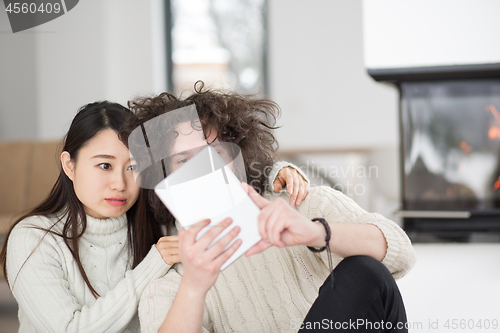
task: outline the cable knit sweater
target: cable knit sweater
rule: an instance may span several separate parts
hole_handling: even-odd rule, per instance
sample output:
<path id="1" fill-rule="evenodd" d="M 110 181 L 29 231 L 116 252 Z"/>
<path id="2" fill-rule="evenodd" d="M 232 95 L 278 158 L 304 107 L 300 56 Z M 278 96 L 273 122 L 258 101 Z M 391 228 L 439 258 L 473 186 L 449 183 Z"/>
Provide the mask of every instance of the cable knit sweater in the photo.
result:
<path id="1" fill-rule="evenodd" d="M 273 247 L 261 253 L 248 258 L 243 256 L 221 273 L 216 282 L 206 295 L 203 323 L 203 332 L 247 332 L 293 332 L 294 323 L 301 322 L 317 297 L 319 288 L 329 274 L 326 252 L 318 254 L 309 251 L 305 245 L 281 249 Z M 393 222 L 378 214 L 369 213 L 360 208 L 355 202 L 343 194 L 328 187 L 311 188 L 310 193 L 297 210 L 308 218 L 323 217 L 329 222 L 348 223 L 368 223 L 377 226 L 383 234 L 388 246 L 386 255 L 382 262 L 396 279 L 406 274 L 415 263 L 415 254 L 410 242 L 403 230 Z M 157 332 L 165 318 L 173 302 L 183 274 L 182 264 L 176 264 L 165 276 L 152 282 L 144 291 L 139 304 L 139 315 L 142 332 Z M 333 255 L 334 267 L 343 259 L 338 256 Z M 281 193 L 283 197 L 288 197 L 288 193 Z M 278 196 L 267 196 L 272 200 Z"/>
<path id="2" fill-rule="evenodd" d="M 170 266 L 165 263 L 154 245 L 143 261 L 132 270 L 127 235 L 127 219 L 125 214 L 117 218 L 99 219 L 87 216 L 87 228 L 80 241 L 80 256 L 82 264 L 93 287 L 101 295 L 96 300 L 85 283 L 69 250 L 62 238 L 33 227 L 49 229 L 54 224 L 53 231 L 62 232 L 63 222 L 56 223 L 56 217 L 33 216 L 22 221 L 14 228 L 8 241 L 7 256 L 7 272 L 12 291 L 19 305 L 20 332 L 92 332 L 138 332 L 137 304 L 141 294 L 149 282 L 165 274 Z"/>

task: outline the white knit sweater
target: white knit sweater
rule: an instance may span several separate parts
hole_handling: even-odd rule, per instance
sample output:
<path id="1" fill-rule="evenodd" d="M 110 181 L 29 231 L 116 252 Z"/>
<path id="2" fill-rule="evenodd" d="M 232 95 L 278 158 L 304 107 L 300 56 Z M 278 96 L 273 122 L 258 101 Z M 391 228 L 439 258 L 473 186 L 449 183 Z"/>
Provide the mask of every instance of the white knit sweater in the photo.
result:
<path id="1" fill-rule="evenodd" d="M 125 214 L 120 217 L 101 220 L 87 216 L 87 229 L 80 241 L 80 256 L 82 264 L 93 287 L 101 296 L 96 300 L 85 283 L 69 250 L 61 238 L 33 227 L 50 228 L 58 219 L 39 216 L 30 217 L 22 221 L 14 228 L 8 241 L 7 256 L 7 272 L 12 291 L 19 305 L 20 332 L 92 332 L 137 332 L 139 328 L 137 313 L 137 305 L 141 294 L 149 282 L 165 274 L 170 266 L 165 263 L 154 245 L 145 258 L 138 266 L 131 270 L 131 261 L 127 239 L 127 219 Z M 64 222 L 57 222 L 52 229 L 60 233 Z"/>
<path id="2" fill-rule="evenodd" d="M 243 256 L 221 273 L 206 297 L 203 324 L 203 332 L 229 333 L 234 332 L 292 332 L 297 330 L 291 323 L 301 322 L 318 296 L 318 290 L 329 273 L 326 251 L 320 254 L 316 254 L 308 250 L 305 245 L 281 249 L 273 247 L 261 253 L 248 258 Z M 377 226 L 382 232 L 387 242 L 388 247 L 386 255 L 382 262 L 389 270 L 395 278 L 400 278 L 410 270 L 415 261 L 415 253 L 408 238 L 402 229 L 393 222 L 378 214 L 369 213 L 360 208 L 355 202 L 343 194 L 328 187 L 314 187 L 298 209 L 304 215 L 309 218 L 322 217 L 330 222 L 349 223 L 368 223 Z M 165 318 L 173 302 L 183 274 L 182 264 L 175 264 L 166 276 L 152 282 L 144 291 L 139 304 L 139 315 L 142 332 L 157 332 Z M 343 259 L 333 254 L 334 267 Z M 287 198 L 289 194 L 281 194 Z"/>

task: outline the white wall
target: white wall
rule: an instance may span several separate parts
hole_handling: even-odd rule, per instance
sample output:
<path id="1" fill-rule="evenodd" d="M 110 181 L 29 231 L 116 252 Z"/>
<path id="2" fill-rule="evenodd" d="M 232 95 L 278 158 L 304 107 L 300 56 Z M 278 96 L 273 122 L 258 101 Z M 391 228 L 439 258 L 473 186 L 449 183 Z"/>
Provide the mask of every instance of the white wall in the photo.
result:
<path id="1" fill-rule="evenodd" d="M 335 156 L 307 154 L 300 155 L 301 162 L 305 164 L 325 165 L 328 169 L 340 168 L 345 172 L 361 161 L 364 168 L 376 167 L 379 173 L 368 178 L 351 179 L 351 182 L 367 188 L 360 197 L 347 187 L 345 193 L 352 196 L 363 208 L 382 213 L 391 218 L 399 203 L 398 120 L 398 93 L 394 87 L 377 83 L 367 75 L 363 58 L 363 27 L 362 2 L 349 0 L 326 0 L 304 1 L 270 0 L 269 5 L 269 59 L 270 95 L 282 108 L 282 115 L 278 122 L 282 127 L 276 133 L 282 151 L 307 150 L 364 149 L 372 152 L 360 155 L 344 154 Z M 342 184 L 343 179 L 336 179 L 337 184 Z"/>
<path id="2" fill-rule="evenodd" d="M 38 120 L 37 125 L 37 137 L 41 139 L 50 139 L 62 137 L 69 127 L 70 122 L 79 107 L 93 101 L 105 99 L 106 95 L 105 82 L 106 77 L 103 48 L 105 43 L 104 39 L 103 8 L 101 2 L 92 1 L 82 1 L 72 10 L 59 18 L 31 30 L 35 37 L 35 47 L 36 71 L 35 76 Z"/>
<path id="3" fill-rule="evenodd" d="M 24 33 L 12 34 L 3 19 L 2 26 L 6 33 L 0 34 L 1 59 L 14 59 L 11 67 L 1 64 L 0 87 L 0 139 L 29 138 L 50 139 L 62 137 L 78 108 L 87 103 L 103 99 L 124 103 L 137 94 L 153 94 L 165 89 L 162 35 L 158 29 L 162 24 L 162 0 L 81 0 L 74 9 L 57 19 Z M 284 127 L 276 132 L 282 150 L 353 149 L 383 149 L 393 157 L 376 165 L 381 169 L 392 171 L 383 173 L 396 176 L 397 132 L 397 93 L 394 88 L 376 83 L 366 73 L 363 61 L 362 1 L 338 0 L 317 0 L 313 2 L 273 0 L 269 2 L 269 69 L 271 97 L 281 105 L 283 112 L 278 124 Z M 396 198 L 398 187 L 396 183 L 389 191 Z M 394 183 L 389 180 L 379 179 L 382 184 Z"/>
<path id="4" fill-rule="evenodd" d="M 269 0 L 269 69 L 271 98 L 281 105 L 283 112 L 279 124 L 284 126 L 277 133 L 281 148 L 285 150 L 304 149 L 368 148 L 384 147 L 396 147 L 398 142 L 397 119 L 397 92 L 395 88 L 374 82 L 366 73 L 363 60 L 362 1 L 342 0 L 289 1 L 285 0 Z"/>
<path id="5" fill-rule="evenodd" d="M 77 109 L 87 103 L 104 98 L 124 103 L 136 94 L 148 94 L 162 90 L 164 68 L 157 69 L 162 63 L 156 55 L 163 49 L 154 38 L 161 39 L 161 34 L 152 34 L 152 26 L 157 25 L 160 10 L 154 7 L 162 1 L 120 0 L 81 0 L 74 9 L 57 19 L 22 33 L 0 33 L 1 59 L 13 59 L 13 65 L 1 64 L 4 75 L 0 75 L 1 106 L 6 105 L 0 119 L 10 129 L 0 134 L 5 139 L 28 135 L 43 139 L 58 138 L 64 133 Z M 397 145 L 397 95 L 395 89 L 378 84 L 368 77 L 363 66 L 362 31 L 362 10 L 360 1 L 340 0 L 336 1 L 322 0 L 312 2 L 276 0 L 269 2 L 270 56 L 269 60 L 271 97 L 283 107 L 283 114 L 280 124 L 285 126 L 277 133 L 283 149 L 328 148 L 348 148 L 393 146 Z M 3 30 L 9 31 L 6 21 L 2 20 Z M 12 87 L 16 79 L 25 83 Z M 21 98 L 24 106 L 15 106 Z M 22 43 L 22 48 L 13 43 Z M 28 117 L 32 123 L 26 124 Z"/>
<path id="6" fill-rule="evenodd" d="M 164 50 L 163 37 L 159 29 L 162 25 L 162 0 L 87 0 L 80 2 L 74 9 L 57 19 L 23 33 L 10 34 L 6 20 L 2 20 L 2 29 L 7 32 L 0 34 L 1 59 L 11 59 L 0 63 L 0 139 L 32 138 L 47 139 L 59 138 L 65 133 L 71 120 L 79 107 L 92 101 L 106 99 L 124 103 L 135 95 L 157 93 L 165 88 L 165 69 L 162 54 Z M 282 106 L 283 114 L 278 123 L 284 127 L 276 132 L 282 150 L 355 148 L 384 149 L 396 155 L 397 143 L 397 94 L 394 88 L 376 83 L 367 75 L 363 64 L 362 7 L 360 1 L 338 0 L 320 0 L 313 2 L 274 0 L 269 2 L 269 69 L 271 97 Z M 381 169 L 397 170 L 396 158 L 392 158 L 383 165 L 377 165 Z M 399 187 L 393 186 L 389 190 L 395 198 Z M 386 184 L 391 181 L 380 180 Z"/>
<path id="7" fill-rule="evenodd" d="M 365 47 L 365 63 L 368 68 L 395 68 L 477 64 L 500 63 L 500 46 L 498 34 L 500 30 L 500 21 L 498 17 L 500 10 L 500 0 L 404 0 L 363 0 Z"/>
<path id="8" fill-rule="evenodd" d="M 29 33 L 20 33 L 17 35 L 12 34 L 7 15 L 1 3 L 0 6 L 0 140 L 11 139 L 29 139 L 36 138 L 36 125 L 37 121 L 36 104 L 36 85 L 34 81 L 35 69 L 35 39 L 33 34 Z"/>
<path id="9" fill-rule="evenodd" d="M 104 99 L 123 103 L 138 94 L 147 94 L 164 89 L 163 82 L 159 77 L 163 75 L 162 69 L 155 70 L 153 51 L 162 50 L 162 41 L 155 41 L 159 36 L 151 32 L 153 24 L 158 26 L 158 5 L 162 0 L 88 0 L 80 1 L 76 7 L 61 17 L 38 27 L 16 34 L 9 33 L 10 29 L 4 10 L 1 26 L 4 33 L 0 34 L 1 57 L 0 94 L 0 139 L 36 138 L 43 139 L 53 139 L 62 137 L 79 107 L 91 102 Z M 7 63 L 4 59 L 13 61 Z"/>

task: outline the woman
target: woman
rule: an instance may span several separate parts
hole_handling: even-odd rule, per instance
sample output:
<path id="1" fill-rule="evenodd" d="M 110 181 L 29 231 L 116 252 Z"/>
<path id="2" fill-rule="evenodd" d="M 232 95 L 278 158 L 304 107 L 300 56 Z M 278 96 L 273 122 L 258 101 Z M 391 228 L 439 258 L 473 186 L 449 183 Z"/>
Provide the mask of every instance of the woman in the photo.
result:
<path id="1" fill-rule="evenodd" d="M 138 331 L 136 312 L 139 295 L 150 281 L 165 274 L 169 267 L 154 244 L 146 244 L 136 237 L 135 229 L 147 222 L 141 217 L 136 204 L 140 190 L 133 179 L 133 169 L 127 148 L 118 138 L 117 132 L 130 114 L 129 110 L 118 104 L 106 102 L 98 102 L 83 106 L 73 120 L 64 141 L 60 174 L 48 197 L 39 205 L 15 223 L 8 235 L 2 251 L 5 276 L 19 305 L 20 332 L 71 332 Z"/>
<path id="2" fill-rule="evenodd" d="M 64 141 L 59 177 L 47 198 L 39 205 L 16 222 L 8 234 L 1 255 L 4 272 L 19 306 L 20 332 L 136 332 L 140 329 L 137 314 L 138 299 L 149 282 L 165 274 L 170 267 L 171 254 L 162 230 L 162 221 L 149 216 L 148 205 L 134 179 L 132 162 L 127 147 L 118 139 L 118 132 L 131 112 L 123 106 L 105 101 L 89 104 L 81 108 L 73 120 Z"/>
<path id="3" fill-rule="evenodd" d="M 142 332 L 279 332 L 318 329 L 316 323 L 340 323 L 342 328 L 346 320 L 389 321 L 396 331 L 404 331 L 406 316 L 401 297 L 393 278 L 402 277 L 414 264 L 415 254 L 405 233 L 393 222 L 377 214 L 367 213 L 343 194 L 327 187 L 317 187 L 309 194 L 300 207 L 293 208 L 285 203 L 289 195 L 280 193 L 281 199 L 263 191 L 265 184 L 252 182 L 258 178 L 258 172 L 247 175 L 250 184 L 272 201 L 263 198 L 251 187 L 246 187 L 253 200 L 262 210 L 259 216 L 259 229 L 263 240 L 221 273 L 219 269 L 241 244 L 237 241 L 225 249 L 237 236 L 239 229 L 234 228 L 208 250 L 207 246 L 232 223 L 228 219 L 220 223 L 221 228 L 213 228 L 196 241 L 199 229 L 210 222 L 204 221 L 197 227 L 179 231 L 179 256 L 182 263 L 177 265 L 163 277 L 151 283 L 142 295 L 139 308 Z M 129 131 L 160 115 L 194 103 L 198 111 L 202 129 L 209 144 L 214 139 L 239 144 L 243 156 L 259 157 L 263 166 L 272 165 L 275 140 L 266 121 L 275 119 L 277 107 L 273 102 L 232 94 L 199 90 L 184 100 L 166 93 L 156 97 L 138 100 L 130 104 L 137 117 L 132 117 L 126 127 Z M 180 146 L 190 150 L 199 145 L 198 125 L 181 121 L 165 124 L 177 133 L 174 142 L 163 143 L 169 149 Z M 332 251 L 335 270 L 331 276 L 326 254 L 313 252 L 308 248 Z M 246 169 L 251 171 L 250 160 L 245 159 Z M 322 224 L 310 222 L 314 218 L 320 218 Z M 186 125 L 191 127 L 190 131 L 183 130 Z M 396 330 L 398 322 L 402 328 Z M 336 280 L 334 288 L 333 275 Z"/>

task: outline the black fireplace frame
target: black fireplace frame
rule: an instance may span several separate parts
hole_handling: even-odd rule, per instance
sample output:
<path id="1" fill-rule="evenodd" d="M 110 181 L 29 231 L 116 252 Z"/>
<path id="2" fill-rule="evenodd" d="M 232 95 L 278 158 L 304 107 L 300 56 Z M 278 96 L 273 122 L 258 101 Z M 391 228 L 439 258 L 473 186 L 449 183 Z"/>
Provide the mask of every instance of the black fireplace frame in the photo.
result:
<path id="1" fill-rule="evenodd" d="M 430 81 L 470 80 L 493 79 L 500 79 L 500 63 L 493 64 L 445 66 L 410 68 L 368 69 L 368 73 L 375 81 L 394 85 L 399 91 L 399 116 L 400 158 L 401 204 L 402 210 L 395 214 L 402 218 L 404 229 L 413 241 L 425 240 L 438 241 L 446 240 L 457 241 L 471 241 L 473 234 L 482 234 L 495 235 L 494 240 L 500 240 L 500 209 L 483 210 L 445 211 L 423 211 L 405 210 L 404 199 L 404 154 L 401 82 Z M 421 235 L 432 235 L 427 237 Z"/>
<path id="2" fill-rule="evenodd" d="M 422 81 L 445 80 L 483 79 L 493 78 L 497 79 L 500 78 L 500 63 L 496 63 L 494 64 L 470 65 L 440 66 L 430 67 L 400 68 L 372 69 L 367 70 L 368 73 L 375 81 L 380 82 L 392 83 L 399 86 L 399 83 L 406 81 Z"/>

